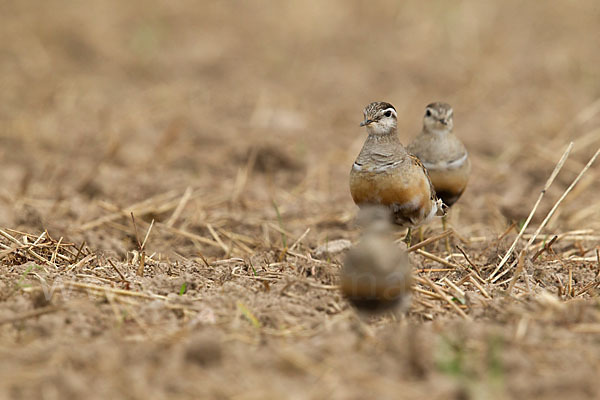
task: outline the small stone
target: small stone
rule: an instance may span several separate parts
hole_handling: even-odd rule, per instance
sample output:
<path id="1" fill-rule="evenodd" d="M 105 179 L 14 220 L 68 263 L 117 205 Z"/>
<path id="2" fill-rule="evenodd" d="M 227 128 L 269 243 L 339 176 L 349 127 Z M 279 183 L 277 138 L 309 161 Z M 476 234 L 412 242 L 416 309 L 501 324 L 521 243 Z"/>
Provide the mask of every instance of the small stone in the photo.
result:
<path id="1" fill-rule="evenodd" d="M 314 252 L 315 256 L 319 257 L 326 256 L 332 256 L 346 251 L 351 248 L 352 244 L 350 240 L 344 239 L 338 239 L 336 240 L 330 241 L 318 247 Z"/>

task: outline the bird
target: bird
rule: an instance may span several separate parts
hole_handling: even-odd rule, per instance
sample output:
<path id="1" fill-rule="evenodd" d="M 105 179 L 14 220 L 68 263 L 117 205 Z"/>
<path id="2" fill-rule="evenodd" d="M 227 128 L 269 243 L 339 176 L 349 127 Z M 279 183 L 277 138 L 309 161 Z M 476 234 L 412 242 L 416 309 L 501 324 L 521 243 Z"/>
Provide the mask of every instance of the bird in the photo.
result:
<path id="1" fill-rule="evenodd" d="M 360 210 L 357 218 L 363 229 L 360 241 L 348 251 L 344 260 L 340 274 L 340 286 L 343 296 L 360 312 L 364 314 L 375 314 L 390 311 L 395 313 L 405 311 L 410 304 L 412 281 L 412 268 L 406 251 L 396 244 L 393 239 L 390 215 L 390 209 L 384 206 L 366 206 Z"/>
<path id="2" fill-rule="evenodd" d="M 468 153 L 464 145 L 453 133 L 453 109 L 449 104 L 441 102 L 435 102 L 426 106 L 423 121 L 423 128 L 421 132 L 407 147 L 408 151 L 418 157 L 427 170 L 437 195 L 448 208 L 458 201 L 467 186 L 471 169 L 471 164 Z M 446 216 L 442 216 L 443 229 L 446 230 Z"/>
<path id="3" fill-rule="evenodd" d="M 397 132 L 397 112 L 393 105 L 387 102 L 372 102 L 364 108 L 364 119 L 359 125 L 366 127 L 368 136 L 350 171 L 350 192 L 354 202 L 360 207 L 367 205 L 383 205 L 389 207 L 393 223 L 408 228 L 405 241 L 410 244 L 411 229 L 427 222 L 437 215 L 441 217 L 444 213 L 442 201 L 438 199 L 426 169 L 418 158 L 408 152 L 400 142 Z"/>

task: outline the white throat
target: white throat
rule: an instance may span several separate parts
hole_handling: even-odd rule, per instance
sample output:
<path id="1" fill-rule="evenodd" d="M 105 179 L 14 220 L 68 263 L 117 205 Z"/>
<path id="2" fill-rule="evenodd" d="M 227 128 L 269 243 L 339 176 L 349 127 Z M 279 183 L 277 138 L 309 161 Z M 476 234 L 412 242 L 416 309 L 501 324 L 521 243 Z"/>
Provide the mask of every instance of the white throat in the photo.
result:
<path id="1" fill-rule="evenodd" d="M 393 119 L 387 118 L 376 122 L 372 123 L 367 126 L 367 131 L 369 135 L 383 135 L 395 133 L 397 128 L 397 124 Z"/>
<path id="2" fill-rule="evenodd" d="M 428 133 L 433 134 L 439 137 L 447 135 L 451 133 L 451 129 L 447 128 L 438 129 L 432 128 L 425 128 L 425 131 Z"/>

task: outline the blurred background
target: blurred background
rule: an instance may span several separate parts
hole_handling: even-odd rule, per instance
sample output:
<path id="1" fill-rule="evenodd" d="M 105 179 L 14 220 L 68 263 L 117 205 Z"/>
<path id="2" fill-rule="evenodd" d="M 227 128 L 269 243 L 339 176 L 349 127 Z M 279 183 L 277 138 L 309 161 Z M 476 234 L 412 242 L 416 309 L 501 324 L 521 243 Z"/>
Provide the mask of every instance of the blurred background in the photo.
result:
<path id="1" fill-rule="evenodd" d="M 194 198 L 235 193 L 228 210 L 241 213 L 255 212 L 274 219 L 273 200 L 279 203 L 284 217 L 306 217 L 321 213 L 345 222 L 355 210 L 347 189 L 348 170 L 366 135 L 358 126 L 365 104 L 382 99 L 395 105 L 399 114 L 399 135 L 405 145 L 420 131 L 425 104 L 441 99 L 454 105 L 456 134 L 465 142 L 473 158 L 473 178 L 457 209 L 466 233 L 502 231 L 510 222 L 524 219 L 569 140 L 576 140 L 575 151 L 548 197 L 555 200 L 599 144 L 600 54 L 598 50 L 600 7 L 594 0 L 572 2 L 384 1 L 228 1 L 208 2 L 181 1 L 24 1 L 0 3 L 0 103 L 0 225 L 48 227 L 62 234 L 107 212 L 97 203 L 123 207 L 169 190 L 197 189 Z M 565 227 L 600 226 L 598 213 L 583 210 L 576 190 L 561 209 L 568 217 L 554 220 Z M 595 167 L 582 183 L 582 196 L 599 193 Z"/>
<path id="2" fill-rule="evenodd" d="M 572 153 L 529 226 L 531 232 L 600 145 L 600 2 L 593 0 L 564 1 L 392 0 L 217 1 L 119 0 L 0 0 L 0 228 L 27 232 L 31 241 L 47 228 L 50 236 L 35 248 L 60 267 L 44 266 L 3 234 L 0 241 L 0 397 L 17 398 L 128 398 L 391 398 L 472 399 L 593 398 L 598 391 L 600 315 L 594 288 L 597 271 L 599 165 L 593 166 L 561 206 L 535 245 L 541 250 L 547 235 L 579 230 L 559 239 L 553 249 L 562 255 L 542 254 L 528 269 L 533 284 L 517 282 L 486 286 L 492 298 L 463 279 L 474 276 L 460 254 L 450 256 L 462 269 L 440 268 L 438 262 L 415 256 L 418 277 L 432 277 L 438 290 L 452 279 L 467 292 L 444 303 L 421 282 L 410 312 L 399 324 L 383 318 L 362 329 L 336 287 L 341 258 L 316 255 L 315 248 L 336 239 L 358 240 L 348 182 L 349 170 L 367 135 L 359 126 L 364 106 L 373 101 L 388 101 L 397 107 L 400 139 L 405 145 L 420 132 L 425 105 L 436 100 L 453 104 L 455 132 L 471 153 L 473 170 L 468 188 L 451 212 L 450 223 L 463 238 L 466 254 L 484 271 L 492 270 L 506 251 L 568 143 L 576 141 Z M 153 221 L 144 259 L 134 252 Z M 51 301 L 38 290 L 46 284 L 59 286 Z M 459 302 L 473 320 L 461 322 L 454 309 Z M 440 222 L 428 225 L 424 235 L 440 233 Z M 443 243 L 427 247 L 444 257 Z M 75 288 L 59 285 L 66 280 L 78 281 Z M 58 254 L 60 243 L 71 253 Z M 136 231 L 129 215 L 135 213 Z"/>

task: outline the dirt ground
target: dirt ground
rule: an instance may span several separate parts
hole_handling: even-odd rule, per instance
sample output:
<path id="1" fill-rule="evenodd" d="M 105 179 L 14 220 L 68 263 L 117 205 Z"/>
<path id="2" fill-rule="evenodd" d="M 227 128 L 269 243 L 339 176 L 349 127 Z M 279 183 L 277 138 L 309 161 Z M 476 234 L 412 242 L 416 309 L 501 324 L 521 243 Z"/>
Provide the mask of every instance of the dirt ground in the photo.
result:
<path id="1" fill-rule="evenodd" d="M 519 262 L 496 281 L 494 272 L 523 225 L 553 169 L 571 140 L 574 147 L 504 268 L 510 267 L 556 202 L 600 146 L 600 8 L 595 0 L 528 2 L 510 1 L 304 1 L 220 2 L 112 0 L 93 2 L 20 0 L 0 4 L 0 399 L 150 398 L 319 399 L 411 398 L 418 399 L 600 399 L 600 262 L 597 258 L 600 238 L 600 164 L 594 164 L 571 191 Z M 367 134 L 358 126 L 366 103 L 386 100 L 397 106 L 400 138 L 405 144 L 420 131 L 424 105 L 440 99 L 455 106 L 455 131 L 470 151 L 473 167 L 469 188 L 451 212 L 451 254 L 440 240 L 411 255 L 417 280 L 411 308 L 405 316 L 377 315 L 362 323 L 336 288 L 343 254 L 317 254 L 316 248 L 339 238 L 357 242 L 360 233 L 353 222 L 357 210 L 348 191 L 348 171 Z M 425 238 L 441 233 L 440 220 L 425 227 Z"/>

